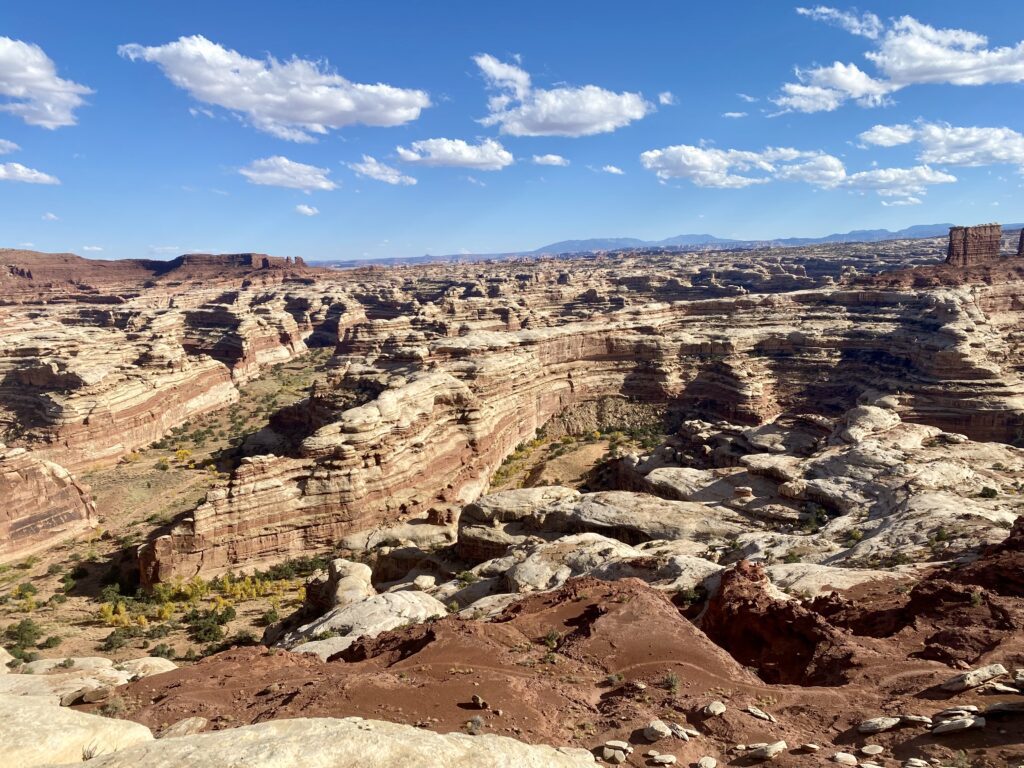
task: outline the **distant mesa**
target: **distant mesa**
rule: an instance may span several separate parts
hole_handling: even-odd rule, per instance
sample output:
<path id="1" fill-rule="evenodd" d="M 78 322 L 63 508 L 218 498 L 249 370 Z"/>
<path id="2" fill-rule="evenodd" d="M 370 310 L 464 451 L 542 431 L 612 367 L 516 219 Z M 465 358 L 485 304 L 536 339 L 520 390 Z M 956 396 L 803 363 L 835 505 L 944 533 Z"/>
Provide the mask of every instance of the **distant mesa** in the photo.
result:
<path id="1" fill-rule="evenodd" d="M 279 257 L 256 253 L 241 253 L 237 254 L 184 254 L 166 263 L 166 273 L 180 268 L 203 269 L 222 268 L 267 270 L 272 269 L 306 268 L 305 261 L 300 257 Z"/>

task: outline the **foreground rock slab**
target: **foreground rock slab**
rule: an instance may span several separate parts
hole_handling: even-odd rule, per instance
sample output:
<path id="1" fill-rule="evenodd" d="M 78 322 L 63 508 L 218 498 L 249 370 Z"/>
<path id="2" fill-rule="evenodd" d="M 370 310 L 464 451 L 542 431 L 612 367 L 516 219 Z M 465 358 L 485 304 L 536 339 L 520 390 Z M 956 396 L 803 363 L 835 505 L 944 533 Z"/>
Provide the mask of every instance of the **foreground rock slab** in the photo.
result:
<path id="1" fill-rule="evenodd" d="M 394 768 L 398 766 L 433 766 L 437 768 L 496 768 L 510 766 L 521 768 L 575 768 L 597 764 L 592 754 L 584 750 L 525 744 L 506 737 L 493 735 L 437 734 L 409 726 L 357 718 L 333 719 L 318 718 L 275 721 L 205 734 L 160 740 L 90 760 L 88 765 L 100 768 L 179 768 L 184 765 L 194 768 L 222 768 L 226 766 L 245 766 L 249 768 L 284 768 L 292 766 L 307 768 Z M 80 763 L 80 758 L 67 763 Z"/>
<path id="2" fill-rule="evenodd" d="M 112 753 L 153 740 L 153 735 L 147 727 L 136 723 L 88 714 L 56 706 L 47 698 L 31 696 L 12 696 L 0 694 L 0 743 L 3 749 L 3 764 L 12 768 L 29 768 L 56 763 L 80 763 L 89 756 Z"/>

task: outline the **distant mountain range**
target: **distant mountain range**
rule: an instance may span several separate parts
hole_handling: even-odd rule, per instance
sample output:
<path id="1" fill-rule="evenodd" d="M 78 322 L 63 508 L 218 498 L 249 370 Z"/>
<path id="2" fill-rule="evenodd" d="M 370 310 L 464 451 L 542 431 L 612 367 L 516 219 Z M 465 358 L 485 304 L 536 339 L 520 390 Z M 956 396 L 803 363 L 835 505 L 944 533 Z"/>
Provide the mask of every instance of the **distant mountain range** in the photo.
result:
<path id="1" fill-rule="evenodd" d="M 758 240 L 742 240 L 722 238 L 708 234 L 683 234 L 661 240 L 652 241 L 628 237 L 567 240 L 552 243 L 530 251 L 483 254 L 458 254 L 442 256 L 394 257 L 378 259 L 361 259 L 317 262 L 322 265 L 348 267 L 373 264 L 388 265 L 411 264 L 435 261 L 454 262 L 512 258 L 525 256 L 554 255 L 647 248 L 696 248 L 719 247 L 723 249 L 738 248 L 799 246 L 807 245 L 879 241 L 947 236 L 951 223 L 915 225 L 895 231 L 884 229 L 856 230 L 813 238 L 782 238 Z M 1024 228 L 1024 224 L 1003 224 L 1004 231 Z"/>

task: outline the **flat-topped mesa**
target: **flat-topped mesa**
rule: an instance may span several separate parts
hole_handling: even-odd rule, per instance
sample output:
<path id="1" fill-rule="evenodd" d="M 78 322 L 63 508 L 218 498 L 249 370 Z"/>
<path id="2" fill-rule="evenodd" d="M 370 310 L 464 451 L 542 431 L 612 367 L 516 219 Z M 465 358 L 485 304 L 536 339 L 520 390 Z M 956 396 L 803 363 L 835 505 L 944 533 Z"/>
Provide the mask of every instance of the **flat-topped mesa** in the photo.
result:
<path id="1" fill-rule="evenodd" d="M 950 227 L 946 264 L 966 267 L 999 259 L 1002 230 L 999 224 L 993 223 L 968 227 L 960 226 Z"/>
<path id="2" fill-rule="evenodd" d="M 268 269 L 306 268 L 306 265 L 302 257 L 281 257 L 255 253 L 240 253 L 238 254 L 185 254 L 174 259 L 168 263 L 168 271 L 184 267 L 199 270 L 206 270 L 214 268 Z"/>

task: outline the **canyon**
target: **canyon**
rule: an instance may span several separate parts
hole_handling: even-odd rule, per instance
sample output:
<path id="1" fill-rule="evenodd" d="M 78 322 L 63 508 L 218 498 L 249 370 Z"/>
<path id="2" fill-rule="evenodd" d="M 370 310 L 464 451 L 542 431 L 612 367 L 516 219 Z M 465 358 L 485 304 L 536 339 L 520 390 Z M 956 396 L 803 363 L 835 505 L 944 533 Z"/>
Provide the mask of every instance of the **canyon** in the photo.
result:
<path id="1" fill-rule="evenodd" d="M 265 254 L 188 254 L 169 261 L 96 262 L 71 255 L 0 249 L 0 563 L 48 585 L 50 558 L 86 539 L 108 553 L 104 569 L 84 567 L 78 606 L 105 595 L 116 627 L 167 622 L 166 638 L 208 604 L 215 618 L 230 594 L 256 593 L 292 562 L 310 561 L 294 597 L 260 604 L 262 640 L 241 638 L 151 676 L 104 683 L 105 693 L 67 702 L 88 722 L 113 695 L 146 732 L 96 765 L 220 755 L 214 733 L 148 741 L 173 722 L 199 717 L 198 730 L 243 730 L 255 745 L 359 728 L 401 745 L 412 727 L 438 732 L 436 750 L 482 749 L 487 738 L 524 764 L 693 763 L 710 756 L 724 764 L 810 765 L 819 747 L 829 756 L 863 748 L 864 721 L 898 717 L 875 741 L 896 759 L 954 760 L 953 745 L 985 768 L 1017 758 L 1024 701 L 1023 595 L 1011 576 L 1020 565 L 1024 476 L 1024 234 L 984 225 L 952 228 L 947 238 L 686 252 L 656 248 L 459 263 L 330 269 Z M 133 514 L 131 499 L 159 495 L 173 476 L 190 485 L 170 513 Z M 900 718 L 936 708 L 940 697 L 968 724 L 954 736 Z M 1004 671 L 952 697 L 934 692 L 954 672 L 998 666 Z M 24 621 L 32 617 L 36 593 L 10 581 L 9 616 Z M 289 397 L 259 389 L 287 374 Z M 138 633 L 124 636 L 135 653 L 151 650 Z M 293 734 L 268 727 L 280 718 L 297 718 Z M 705 710 L 724 699 L 725 717 Z"/>

